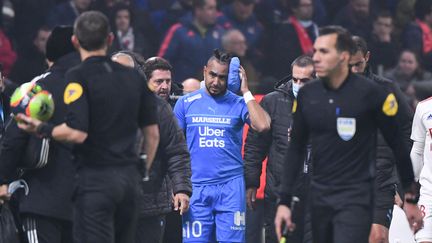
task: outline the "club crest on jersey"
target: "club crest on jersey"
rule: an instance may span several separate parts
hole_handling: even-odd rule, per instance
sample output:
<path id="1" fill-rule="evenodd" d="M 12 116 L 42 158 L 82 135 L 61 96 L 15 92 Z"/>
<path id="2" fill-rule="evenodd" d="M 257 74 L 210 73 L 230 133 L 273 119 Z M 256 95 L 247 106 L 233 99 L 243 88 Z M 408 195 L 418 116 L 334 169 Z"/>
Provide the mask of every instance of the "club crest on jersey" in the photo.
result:
<path id="1" fill-rule="evenodd" d="M 382 109 L 383 113 L 388 116 L 394 116 L 397 114 L 398 110 L 398 104 L 395 95 L 392 93 L 390 93 L 387 97 L 383 104 Z"/>
<path id="2" fill-rule="evenodd" d="M 347 141 L 351 140 L 352 138 L 355 134 L 356 130 L 356 119 L 354 118 L 348 118 L 340 117 L 338 118 L 337 119 L 337 130 L 338 134 L 342 140 Z"/>
<path id="3" fill-rule="evenodd" d="M 83 89 L 81 85 L 78 83 L 69 83 L 66 88 L 64 94 L 64 103 L 68 105 L 69 104 L 79 99 L 83 93 Z"/>

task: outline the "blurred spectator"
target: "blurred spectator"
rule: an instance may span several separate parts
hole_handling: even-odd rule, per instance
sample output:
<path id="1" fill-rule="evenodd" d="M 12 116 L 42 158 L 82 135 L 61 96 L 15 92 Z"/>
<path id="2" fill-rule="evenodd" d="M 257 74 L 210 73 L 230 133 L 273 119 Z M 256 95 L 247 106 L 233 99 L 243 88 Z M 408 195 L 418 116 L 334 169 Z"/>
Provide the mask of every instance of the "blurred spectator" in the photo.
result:
<path id="1" fill-rule="evenodd" d="M 245 37 L 242 32 L 236 29 L 231 29 L 225 33 L 222 37 L 222 46 L 225 51 L 232 54 L 240 59 L 240 63 L 245 70 L 248 78 L 249 87 L 253 93 L 256 93 L 259 85 L 259 80 L 260 80 L 258 72 L 255 69 L 250 59 L 246 56 L 246 52 L 248 48 Z"/>
<path id="2" fill-rule="evenodd" d="M 265 29 L 270 30 L 287 19 L 289 15 L 289 12 L 287 0 L 258 0 L 257 6 L 255 10 L 258 20 L 264 25 Z"/>
<path id="3" fill-rule="evenodd" d="M 215 25 L 217 16 L 217 9 L 216 0 L 193 0 L 194 8 L 192 18 L 185 18 L 183 21 L 172 26 L 167 33 L 163 41 L 159 51 L 158 56 L 165 58 L 172 64 L 174 71 L 174 82 L 180 82 L 191 77 L 202 79 L 202 68 L 212 54 L 213 50 L 221 46 L 221 37 L 223 33 L 223 29 Z"/>
<path id="4" fill-rule="evenodd" d="M 228 30 L 234 28 L 240 30 L 246 38 L 247 45 L 252 54 L 251 56 L 256 56 L 254 53 L 261 35 L 262 35 L 263 29 L 262 25 L 258 21 L 254 14 L 255 0 L 234 0 L 233 3 L 227 6 L 223 10 L 223 14 L 218 19 L 218 23 Z"/>
<path id="5" fill-rule="evenodd" d="M 402 37 L 403 47 L 407 49 L 411 49 L 417 53 L 421 53 L 423 59 L 425 64 L 425 69 L 432 70 L 432 52 L 432 1 L 428 0 L 418 0 L 415 4 L 415 20 L 408 24 L 404 32 Z"/>
<path id="6" fill-rule="evenodd" d="M 183 88 L 183 93 L 184 95 L 195 91 L 199 89 L 200 89 L 200 81 L 197 79 L 190 78 L 188 79 L 187 79 L 182 82 Z"/>
<path id="7" fill-rule="evenodd" d="M 47 27 L 43 25 L 36 33 L 33 39 L 32 44 L 25 47 L 19 50 L 18 54 L 18 58 L 16 62 L 13 66 L 11 71 L 9 77 L 14 83 L 20 84 L 31 81 L 34 77 L 44 73 L 48 66 L 45 59 L 46 45 L 49 35 L 50 37 L 51 30 Z"/>
<path id="8" fill-rule="evenodd" d="M 409 100 L 413 100 L 413 92 L 411 84 L 416 82 L 432 81 L 432 74 L 422 69 L 419 57 L 411 50 L 405 50 L 401 52 L 401 53 L 396 67 L 384 73 L 385 77 L 398 83 L 402 91 L 408 96 Z"/>
<path id="9" fill-rule="evenodd" d="M 90 9 L 99 11 L 105 14 L 110 20 L 114 20 L 114 11 L 116 10 L 116 6 L 120 4 L 123 4 L 129 6 L 129 7 L 134 6 L 131 2 L 131 0 L 93 0 L 90 6 Z"/>
<path id="10" fill-rule="evenodd" d="M 4 32 L 3 29 L 0 29 L 0 63 L 3 67 L 3 74 L 5 77 L 9 77 L 9 72 L 10 74 L 11 69 L 15 62 L 17 58 L 16 54 L 12 48 L 11 42 Z"/>
<path id="11" fill-rule="evenodd" d="M 269 55 L 269 61 L 266 63 L 271 66 L 267 69 L 271 71 L 267 73 L 277 79 L 283 78 L 287 74 L 286 66 L 290 64 L 299 56 L 306 54 L 312 54 L 313 50 L 313 43 L 318 34 L 318 26 L 312 21 L 313 11 L 313 4 L 312 0 L 291 0 L 292 15 L 281 25 L 277 28 L 272 39 Z"/>
<path id="12" fill-rule="evenodd" d="M 341 26 L 345 28 L 351 32 L 351 34 L 363 37 L 364 39 L 368 39 L 372 29 L 372 24 L 370 16 L 371 16 L 370 11 L 370 0 L 349 0 L 348 5 L 343 8 L 336 16 L 333 23 Z"/>
<path id="13" fill-rule="evenodd" d="M 14 20 L 13 27 L 11 30 L 11 36 L 15 39 L 17 46 L 16 51 L 26 47 L 33 42 L 34 36 L 38 29 L 46 23 L 46 18 L 51 9 L 55 6 L 58 1 L 52 0 L 39 0 L 35 1 L 21 0 L 12 0 L 13 7 L 15 15 Z"/>
<path id="14" fill-rule="evenodd" d="M 374 73 L 378 73 L 378 75 L 382 75 L 383 71 L 395 66 L 397 61 L 398 50 L 398 46 L 393 35 L 393 19 L 391 14 L 387 11 L 383 11 L 378 14 L 374 19 L 373 24 L 373 28 L 371 38 L 368 42 L 369 50 L 373 54 L 370 59 L 369 63 Z"/>
<path id="15" fill-rule="evenodd" d="M 404 0 L 398 2 L 397 6 L 394 20 L 395 24 L 395 35 L 399 40 L 403 31 L 410 22 L 415 18 L 414 15 L 414 7 L 416 0 Z"/>
<path id="16" fill-rule="evenodd" d="M 160 24 L 160 28 L 156 28 L 160 31 L 160 33 L 164 34 L 169 28 L 171 26 L 177 22 L 184 16 L 188 14 L 191 14 L 193 9 L 192 0 L 177 0 L 171 5 L 163 19 L 159 24 Z"/>
<path id="17" fill-rule="evenodd" d="M 334 18 L 344 6 L 346 6 L 349 0 L 322 0 L 323 3 L 326 9 L 327 13 L 329 17 L 329 21 L 331 22 L 335 19 Z"/>
<path id="18" fill-rule="evenodd" d="M 92 0 L 70 0 L 70 1 L 58 4 L 50 11 L 47 18 L 46 23 L 50 28 L 60 25 L 73 25 L 76 18 L 83 12 L 89 10 L 90 5 Z"/>
<path id="19" fill-rule="evenodd" d="M 134 23 L 134 16 L 132 11 L 128 5 L 122 4 L 118 4 L 115 8 L 114 13 L 113 26 L 113 30 L 115 37 L 110 51 L 113 52 L 124 50 L 135 52 L 145 57 L 149 57 L 152 53 L 150 53 L 151 51 L 150 43 L 139 29 L 135 28 Z"/>

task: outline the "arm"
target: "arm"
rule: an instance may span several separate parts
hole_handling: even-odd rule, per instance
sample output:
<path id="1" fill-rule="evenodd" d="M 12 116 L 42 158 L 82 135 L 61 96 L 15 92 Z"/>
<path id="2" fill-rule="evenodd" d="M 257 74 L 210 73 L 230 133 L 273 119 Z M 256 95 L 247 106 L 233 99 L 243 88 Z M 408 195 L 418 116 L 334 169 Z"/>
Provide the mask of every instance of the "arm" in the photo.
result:
<path id="1" fill-rule="evenodd" d="M 414 142 L 412 147 L 410 156 L 411 156 L 412 163 L 416 181 L 420 180 L 419 179 L 420 173 L 423 167 L 423 156 L 425 143 L 427 130 L 422 121 L 422 111 L 421 107 L 422 107 L 421 103 L 417 107 L 414 117 L 412 127 L 411 138 Z"/>
<path id="2" fill-rule="evenodd" d="M 258 132 L 266 131 L 270 129 L 271 119 L 267 113 L 256 101 L 249 90 L 248 86 L 246 73 L 243 67 L 240 68 L 241 86 L 241 91 L 245 99 L 247 106 L 249 114 L 250 124 L 252 128 Z"/>
<path id="3" fill-rule="evenodd" d="M 179 127 L 169 104 L 165 104 L 163 108 L 160 110 L 161 120 L 160 124 L 161 136 L 167 139 L 165 145 L 164 143 L 163 161 L 166 161 L 167 165 L 168 174 L 172 182 L 174 197 L 174 210 L 180 210 L 181 215 L 189 209 L 189 199 L 192 193 L 192 187 L 190 177 L 191 177 L 190 156 L 184 136 L 182 131 Z"/>
<path id="4" fill-rule="evenodd" d="M 142 128 L 142 132 L 145 138 L 144 143 L 144 149 L 146 156 L 147 154 L 146 163 L 146 171 L 150 171 L 151 166 L 154 160 L 158 146 L 160 140 L 159 129 L 157 124 L 153 124 L 151 125 L 147 125 Z"/>

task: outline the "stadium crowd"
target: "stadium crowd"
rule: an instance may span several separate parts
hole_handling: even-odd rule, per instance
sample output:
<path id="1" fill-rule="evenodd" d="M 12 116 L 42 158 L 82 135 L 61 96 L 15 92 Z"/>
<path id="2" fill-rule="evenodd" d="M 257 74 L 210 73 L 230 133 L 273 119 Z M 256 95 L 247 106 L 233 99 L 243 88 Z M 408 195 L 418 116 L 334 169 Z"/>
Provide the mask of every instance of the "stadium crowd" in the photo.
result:
<path id="1" fill-rule="evenodd" d="M 389 231 L 394 204 L 403 208 L 417 242 L 432 242 L 432 199 L 429 192 L 431 163 L 432 111 L 428 97 L 432 96 L 432 0 L 40 0 L 34 1 L 0 0 L 1 17 L 0 22 L 0 208 L 12 211 L 18 234 L 4 242 L 159 242 L 246 242 L 251 243 L 280 242 L 389 242 Z M 11 114 L 10 98 L 14 89 L 27 82 L 37 83 L 52 94 L 55 104 L 55 113 L 47 123 L 24 115 Z M 10 194 L 11 182 L 24 178 L 29 190 Z M 246 124 L 250 127 L 247 132 L 242 130 Z"/>

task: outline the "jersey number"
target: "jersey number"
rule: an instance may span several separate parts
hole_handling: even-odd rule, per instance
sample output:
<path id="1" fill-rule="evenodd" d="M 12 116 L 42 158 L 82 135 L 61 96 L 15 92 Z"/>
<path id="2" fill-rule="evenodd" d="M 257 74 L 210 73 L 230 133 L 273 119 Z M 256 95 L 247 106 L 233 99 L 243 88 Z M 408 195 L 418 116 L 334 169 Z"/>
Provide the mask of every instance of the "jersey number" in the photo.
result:
<path id="1" fill-rule="evenodd" d="M 188 238 L 190 238 L 192 233 L 192 235 L 195 239 L 196 238 L 200 237 L 202 234 L 202 225 L 200 221 L 193 221 L 191 225 L 189 221 L 186 221 L 183 230 L 183 237 Z"/>

